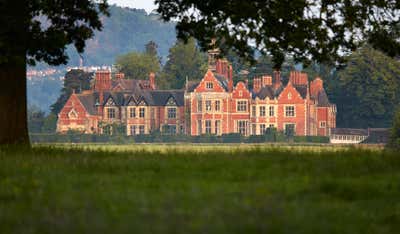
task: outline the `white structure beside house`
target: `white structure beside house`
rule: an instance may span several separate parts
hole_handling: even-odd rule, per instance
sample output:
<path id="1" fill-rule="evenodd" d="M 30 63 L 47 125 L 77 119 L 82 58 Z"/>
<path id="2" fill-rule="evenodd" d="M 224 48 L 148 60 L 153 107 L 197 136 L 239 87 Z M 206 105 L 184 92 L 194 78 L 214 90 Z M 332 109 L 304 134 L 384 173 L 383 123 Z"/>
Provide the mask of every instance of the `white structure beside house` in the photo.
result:
<path id="1" fill-rule="evenodd" d="M 330 139 L 330 143 L 337 144 L 357 144 L 362 142 L 368 138 L 368 130 L 366 129 L 360 129 L 340 128 L 333 128 L 332 130 L 331 128 Z"/>

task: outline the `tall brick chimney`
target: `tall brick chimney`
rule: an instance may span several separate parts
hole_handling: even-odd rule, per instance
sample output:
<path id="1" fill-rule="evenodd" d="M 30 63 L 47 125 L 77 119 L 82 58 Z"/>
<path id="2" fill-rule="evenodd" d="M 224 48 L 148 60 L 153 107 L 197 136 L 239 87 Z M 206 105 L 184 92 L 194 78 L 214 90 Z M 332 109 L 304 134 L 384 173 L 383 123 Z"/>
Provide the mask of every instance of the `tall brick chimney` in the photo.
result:
<path id="1" fill-rule="evenodd" d="M 232 66 L 229 66 L 229 71 L 227 73 L 229 74 L 227 75 L 228 81 L 228 91 L 231 92 L 233 91 L 233 71 Z"/>
<path id="2" fill-rule="evenodd" d="M 303 73 L 299 71 L 291 71 L 290 74 L 289 81 L 294 85 L 307 85 L 308 83 L 308 77 L 306 73 Z"/>
<path id="3" fill-rule="evenodd" d="M 257 93 L 261 90 L 261 78 L 254 78 L 253 81 L 253 90 L 256 94 Z"/>
<path id="4" fill-rule="evenodd" d="M 313 97 L 317 97 L 319 92 L 322 90 L 323 90 L 323 82 L 321 78 L 320 77 L 316 77 L 313 81 L 310 82 L 310 95 Z"/>
<path id="5" fill-rule="evenodd" d="M 272 85 L 272 78 L 273 77 L 264 75 L 263 77 L 262 75 L 261 82 L 261 87 L 270 86 Z"/>
<path id="6" fill-rule="evenodd" d="M 94 90 L 99 92 L 100 91 L 107 91 L 111 89 L 111 72 L 108 70 L 97 70 L 95 74 L 95 79 Z"/>
<path id="7" fill-rule="evenodd" d="M 273 82 L 273 86 L 275 90 L 279 88 L 282 85 L 281 80 L 281 72 L 278 70 L 274 70 L 273 75 L 274 75 L 273 80 L 274 78 Z"/>
<path id="8" fill-rule="evenodd" d="M 154 90 L 156 89 L 155 78 L 155 74 L 154 72 L 150 72 L 149 77 L 149 83 L 150 89 Z"/>

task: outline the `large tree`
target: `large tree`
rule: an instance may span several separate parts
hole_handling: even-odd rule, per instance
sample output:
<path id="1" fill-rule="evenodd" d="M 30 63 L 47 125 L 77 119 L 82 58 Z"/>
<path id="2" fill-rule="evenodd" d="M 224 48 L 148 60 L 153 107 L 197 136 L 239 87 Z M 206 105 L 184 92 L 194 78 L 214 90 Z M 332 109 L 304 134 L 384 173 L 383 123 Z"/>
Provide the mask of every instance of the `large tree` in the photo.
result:
<path id="1" fill-rule="evenodd" d="M 79 53 L 83 52 L 85 45 L 85 40 L 92 37 L 94 30 L 99 30 L 103 27 L 100 18 L 101 14 L 108 15 L 108 6 L 106 0 L 97 1 L 91 0 L 12 0 L 0 0 L 0 83 L 0 106 L 3 111 L 0 115 L 0 144 L 29 144 L 27 124 L 26 96 L 26 64 L 34 65 L 36 61 L 43 61 L 52 65 L 65 64 L 68 59 L 66 52 L 66 45 L 73 44 Z"/>
<path id="2" fill-rule="evenodd" d="M 380 0 L 364 1 L 342 0 L 255 0 L 249 1 L 227 0 L 156 0 L 158 11 L 164 20 L 172 20 L 177 21 L 178 38 L 185 40 L 193 36 L 203 48 L 208 48 L 214 45 L 220 48 L 225 53 L 232 49 L 240 55 L 249 59 L 253 59 L 254 51 L 258 50 L 262 53 L 271 55 L 275 68 L 279 69 L 288 55 L 294 58 L 295 62 L 302 62 L 306 64 L 313 60 L 319 62 L 329 62 L 337 65 L 345 63 L 343 58 L 361 45 L 364 41 L 369 40 L 373 47 L 381 49 L 392 57 L 400 54 L 399 27 L 399 18 L 400 0 Z M 215 43 L 210 43 L 215 39 Z"/>
<path id="3" fill-rule="evenodd" d="M 200 80 L 204 75 L 206 71 L 207 66 L 207 59 L 206 55 L 199 50 L 194 39 L 189 39 L 186 44 L 181 41 L 177 41 L 175 45 L 171 48 L 169 52 L 168 59 L 163 69 L 162 80 L 166 82 L 164 86 L 167 88 L 181 89 L 180 88 L 184 87 L 186 77 L 190 80 Z"/>
<path id="4" fill-rule="evenodd" d="M 328 85 L 328 93 L 331 95 L 333 103 L 337 104 L 338 115 L 337 118 L 338 126 L 345 127 L 367 128 L 368 127 L 390 127 L 396 110 L 400 102 L 400 62 L 387 56 L 381 52 L 373 49 L 369 46 L 364 46 L 350 56 L 346 67 L 338 72 L 335 76 L 331 76 L 331 79 L 327 80 Z"/>
<path id="5" fill-rule="evenodd" d="M 145 53 L 136 52 L 132 52 L 122 55 L 118 56 L 116 59 L 116 63 L 120 71 L 124 73 L 129 79 L 146 79 L 150 72 L 158 73 L 161 69 L 159 59 L 155 54 L 151 54 L 146 51 Z"/>
<path id="6" fill-rule="evenodd" d="M 50 108 L 52 113 L 57 116 L 67 101 L 70 96 L 73 92 L 79 93 L 84 90 L 88 90 L 91 88 L 90 86 L 93 74 L 92 72 L 86 72 L 80 69 L 72 69 L 65 74 L 64 79 L 63 88 L 61 89 L 61 93 L 60 95 L 54 104 L 52 104 Z"/>

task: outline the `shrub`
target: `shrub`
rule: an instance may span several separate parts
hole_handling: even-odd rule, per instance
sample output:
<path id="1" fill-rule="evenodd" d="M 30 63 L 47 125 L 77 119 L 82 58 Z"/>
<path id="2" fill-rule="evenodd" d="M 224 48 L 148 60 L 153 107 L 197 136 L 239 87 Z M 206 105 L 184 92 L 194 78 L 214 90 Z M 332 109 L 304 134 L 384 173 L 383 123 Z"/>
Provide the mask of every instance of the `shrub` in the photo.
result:
<path id="1" fill-rule="evenodd" d="M 399 148 L 400 150 L 400 110 L 398 111 L 397 111 L 394 118 L 393 125 L 391 129 L 390 138 L 388 146 L 389 148 L 398 150 Z"/>

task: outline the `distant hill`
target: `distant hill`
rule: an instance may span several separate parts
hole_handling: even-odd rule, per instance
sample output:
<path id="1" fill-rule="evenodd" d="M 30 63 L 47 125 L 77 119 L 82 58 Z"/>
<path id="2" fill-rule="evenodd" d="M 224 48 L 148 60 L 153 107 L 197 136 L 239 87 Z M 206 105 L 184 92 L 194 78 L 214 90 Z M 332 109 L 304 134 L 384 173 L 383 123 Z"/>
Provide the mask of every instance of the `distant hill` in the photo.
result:
<path id="1" fill-rule="evenodd" d="M 165 60 L 169 49 L 176 40 L 175 25 L 172 23 L 165 23 L 159 20 L 158 14 L 147 14 L 145 10 L 139 9 L 123 8 L 114 5 L 110 7 L 110 17 L 102 17 L 104 27 L 101 32 L 96 32 L 95 37 L 87 41 L 85 52 L 83 55 L 85 65 L 108 65 L 113 63 L 117 55 L 133 51 L 143 51 L 146 43 L 151 40 L 157 42 L 159 55 Z M 67 51 L 70 56 L 70 60 L 69 64 L 73 66 L 79 64 L 79 57 L 75 49 L 71 46 Z"/>
<path id="2" fill-rule="evenodd" d="M 110 65 L 115 63 L 115 56 L 133 51 L 144 51 L 144 45 L 151 40 L 157 43 L 159 55 L 165 63 L 169 48 L 176 42 L 175 24 L 171 23 L 165 23 L 160 20 L 156 14 L 147 14 L 145 10 L 139 9 L 123 8 L 114 5 L 110 7 L 110 17 L 102 17 L 104 27 L 101 32 L 96 32 L 94 38 L 87 41 L 85 52 L 83 55 L 85 66 L 93 66 Z M 41 77 L 32 81 L 28 81 L 28 101 L 29 105 L 35 105 L 45 111 L 49 111 L 49 105 L 55 102 L 60 93 L 62 83 L 59 79 L 59 73 L 56 77 Z M 69 45 L 68 52 L 70 58 L 68 66 L 79 66 L 79 56 L 74 47 Z M 41 63 L 32 69 L 45 69 L 50 67 L 46 64 Z M 62 69 L 66 66 L 60 66 L 55 69 Z"/>

